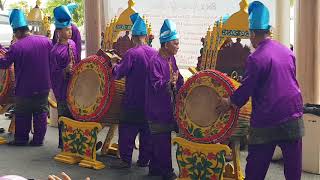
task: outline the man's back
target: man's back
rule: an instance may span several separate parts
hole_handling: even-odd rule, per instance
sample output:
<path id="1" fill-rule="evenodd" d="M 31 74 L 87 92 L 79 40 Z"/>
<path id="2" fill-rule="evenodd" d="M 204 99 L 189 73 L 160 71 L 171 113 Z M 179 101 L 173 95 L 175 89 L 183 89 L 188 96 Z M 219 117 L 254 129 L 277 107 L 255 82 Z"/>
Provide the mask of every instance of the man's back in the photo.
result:
<path id="1" fill-rule="evenodd" d="M 13 60 L 15 68 L 16 88 L 16 96 L 29 96 L 43 92 L 49 90 L 51 85 L 50 81 L 49 68 L 49 53 L 52 47 L 50 40 L 44 36 L 40 36 L 30 35 L 18 41 L 12 45 L 9 51 L 10 55 L 8 56 Z"/>
<path id="2" fill-rule="evenodd" d="M 134 48 L 129 49 L 125 54 L 122 60 L 119 65 L 114 68 L 113 73 L 116 79 L 119 79 L 125 77 L 126 79 L 126 88 L 124 100 L 123 104 L 126 110 L 131 110 L 136 109 L 134 110 L 144 111 L 145 89 L 145 85 L 146 77 L 150 59 L 155 53 L 156 55 L 156 50 L 146 45 L 142 45 Z"/>
<path id="3" fill-rule="evenodd" d="M 292 51 L 279 43 L 269 39 L 262 42 L 253 54 L 249 57 L 248 61 L 252 61 L 255 65 L 258 72 L 257 83 L 253 92 L 252 100 L 253 100 L 252 127 L 258 127 L 262 125 L 267 126 L 273 126 L 273 125 L 285 122 L 291 118 L 300 117 L 302 113 L 302 98 L 298 83 L 296 79 L 296 75 L 295 58 Z"/>

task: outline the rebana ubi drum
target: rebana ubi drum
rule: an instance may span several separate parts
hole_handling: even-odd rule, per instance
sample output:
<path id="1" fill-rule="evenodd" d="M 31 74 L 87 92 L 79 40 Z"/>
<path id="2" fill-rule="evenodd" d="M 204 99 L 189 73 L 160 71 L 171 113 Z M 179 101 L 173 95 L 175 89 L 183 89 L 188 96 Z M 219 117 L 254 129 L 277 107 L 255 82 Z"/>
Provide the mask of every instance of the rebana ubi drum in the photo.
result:
<path id="1" fill-rule="evenodd" d="M 74 69 L 73 74 L 70 80 L 67 93 L 67 99 L 70 110 L 75 119 L 79 121 L 93 122 L 114 123 L 118 123 L 120 118 L 121 110 L 121 104 L 122 98 L 124 91 L 125 82 L 123 80 L 115 81 L 112 78 L 112 69 L 110 65 L 110 61 L 102 57 L 103 56 L 94 55 L 88 57 L 80 62 Z"/>

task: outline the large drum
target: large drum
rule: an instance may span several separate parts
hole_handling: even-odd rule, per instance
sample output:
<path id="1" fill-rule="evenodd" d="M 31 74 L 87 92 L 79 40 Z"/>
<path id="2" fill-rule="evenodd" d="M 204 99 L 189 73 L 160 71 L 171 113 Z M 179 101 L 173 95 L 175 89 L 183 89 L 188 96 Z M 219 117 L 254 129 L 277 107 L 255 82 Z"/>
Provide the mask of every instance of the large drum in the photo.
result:
<path id="1" fill-rule="evenodd" d="M 235 87 L 231 80 L 226 76 L 218 71 L 212 70 L 206 70 L 197 73 L 187 80 L 186 82 L 180 90 L 177 97 L 176 106 L 176 115 L 181 136 L 191 141 L 202 143 L 218 143 L 223 141 L 230 137 L 234 128 L 236 127 L 239 114 L 239 109 L 235 109 L 233 108 L 224 114 L 216 114 L 216 106 L 218 105 L 220 97 L 228 97 L 235 91 Z"/>
<path id="2" fill-rule="evenodd" d="M 7 69 L 0 69 L 0 105 L 4 105 L 13 104 L 14 102 L 14 89 L 15 84 L 14 79 L 14 74 L 13 65 L 11 68 Z"/>
<path id="3" fill-rule="evenodd" d="M 79 121 L 111 123 L 118 123 L 120 118 L 121 110 L 121 104 L 122 98 L 124 91 L 124 81 L 115 81 L 111 78 L 112 76 L 112 69 L 110 65 L 110 61 L 106 58 L 97 55 L 93 55 L 83 60 L 76 66 L 74 70 L 73 75 L 69 83 L 67 94 L 67 99 L 70 110 L 75 119 Z"/>

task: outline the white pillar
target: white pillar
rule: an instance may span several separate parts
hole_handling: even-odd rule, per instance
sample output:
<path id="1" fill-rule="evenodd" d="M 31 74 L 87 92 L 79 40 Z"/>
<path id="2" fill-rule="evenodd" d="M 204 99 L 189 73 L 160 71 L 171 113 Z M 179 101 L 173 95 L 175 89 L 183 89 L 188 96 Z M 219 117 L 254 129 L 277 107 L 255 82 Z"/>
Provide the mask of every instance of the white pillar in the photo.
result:
<path id="1" fill-rule="evenodd" d="M 320 42 L 320 0 L 316 0 L 315 5 L 315 11 L 316 11 L 314 15 L 315 17 L 315 37 L 314 41 L 315 54 L 315 58 L 314 62 L 315 66 L 315 88 L 314 87 L 315 93 L 315 97 L 314 102 L 319 104 L 320 102 L 320 48 L 319 50 Z"/>
<path id="2" fill-rule="evenodd" d="M 86 54 L 87 56 L 95 54 L 99 50 L 100 46 L 101 27 L 100 8 L 100 0 L 85 0 L 85 20 L 86 40 Z"/>
<path id="3" fill-rule="evenodd" d="M 100 9 L 101 7 L 100 11 L 100 15 L 101 19 L 100 17 L 101 25 L 101 31 L 105 31 L 106 24 L 105 17 L 105 11 L 108 9 L 105 9 L 105 4 L 104 6 L 105 0 L 100 0 Z"/>
<path id="4" fill-rule="evenodd" d="M 109 13 L 110 4 L 110 0 L 103 0 L 104 12 L 104 20 L 106 23 L 106 24 L 110 22 L 111 20 Z"/>
<path id="5" fill-rule="evenodd" d="M 290 0 L 276 0 L 276 22 L 274 38 L 282 43 L 288 47 L 290 47 Z"/>

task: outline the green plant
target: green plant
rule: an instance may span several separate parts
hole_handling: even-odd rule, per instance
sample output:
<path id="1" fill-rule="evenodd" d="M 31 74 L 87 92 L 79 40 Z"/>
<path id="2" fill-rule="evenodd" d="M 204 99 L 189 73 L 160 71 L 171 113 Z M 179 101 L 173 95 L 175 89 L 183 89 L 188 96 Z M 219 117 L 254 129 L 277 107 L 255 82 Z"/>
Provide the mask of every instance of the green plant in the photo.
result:
<path id="1" fill-rule="evenodd" d="M 73 16 L 73 22 L 78 26 L 82 26 L 84 22 L 84 1 L 82 0 L 48 0 L 46 6 L 45 4 L 45 9 L 43 9 L 44 13 L 50 15 L 52 18 L 53 16 L 53 11 L 55 7 L 62 5 L 66 5 L 72 2 L 76 3 L 80 6 L 74 11 Z"/>
<path id="2" fill-rule="evenodd" d="M 26 0 L 20 0 L 20 1 L 13 3 L 9 4 L 9 9 L 15 9 L 15 8 L 23 10 L 26 14 L 27 13 L 29 12 L 31 8 L 28 4 L 28 1 Z"/>

